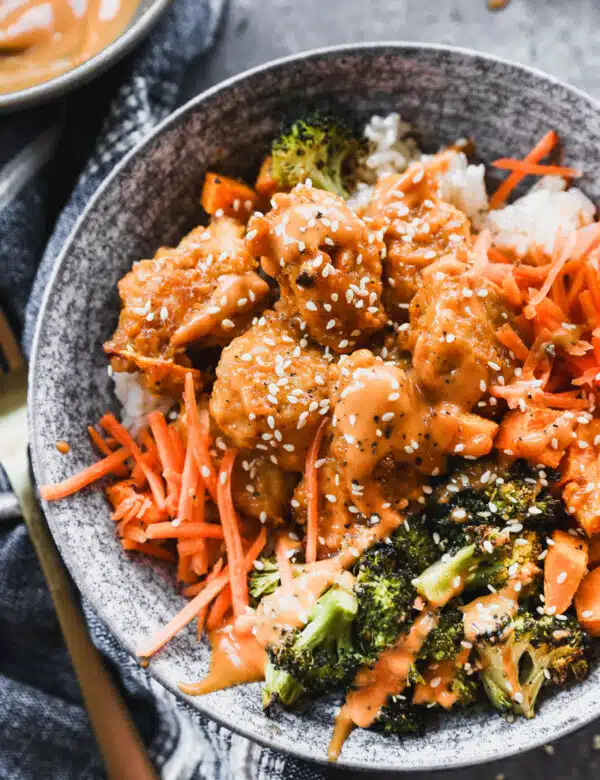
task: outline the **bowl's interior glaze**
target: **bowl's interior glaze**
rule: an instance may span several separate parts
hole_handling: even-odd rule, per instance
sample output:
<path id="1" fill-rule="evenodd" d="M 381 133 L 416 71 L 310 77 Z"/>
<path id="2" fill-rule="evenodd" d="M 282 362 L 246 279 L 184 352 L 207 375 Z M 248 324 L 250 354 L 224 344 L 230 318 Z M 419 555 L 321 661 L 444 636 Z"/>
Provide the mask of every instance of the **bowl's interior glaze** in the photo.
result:
<path id="1" fill-rule="evenodd" d="M 422 146 L 431 149 L 462 136 L 473 136 L 482 160 L 525 153 L 542 134 L 553 126 L 564 140 L 567 163 L 587 171 L 581 186 L 600 202 L 600 109 L 584 96 L 529 70 L 465 52 L 426 47 L 397 45 L 329 51 L 289 60 L 250 73 L 204 95 L 175 115 L 119 167 L 95 198 L 67 243 L 46 298 L 35 345 L 31 381 L 30 417 L 36 477 L 42 483 L 61 479 L 95 459 L 85 431 L 112 402 L 102 343 L 113 330 L 118 312 L 116 283 L 135 259 L 151 256 L 159 244 L 176 241 L 198 215 L 197 204 L 203 173 L 207 168 L 238 174 L 253 168 L 283 119 L 299 114 L 308 106 L 336 108 L 358 118 L 395 109 L 413 124 Z M 131 651 L 142 638 L 166 622 L 184 603 L 167 568 L 127 558 L 116 539 L 102 491 L 93 489 L 46 508 L 53 534 L 76 582 L 114 634 Z M 487 760 L 544 743 L 600 714 L 600 671 L 597 667 L 586 682 L 546 700 L 537 719 L 511 725 L 491 712 L 454 715 L 428 736 L 401 742 L 357 729 L 345 746 L 340 763 L 374 769 L 439 768 Z M 263 718 L 257 686 L 247 686 L 187 701 L 194 707 L 250 737 L 313 760 L 323 760 L 331 730 L 334 703 L 320 703 L 301 715 L 285 714 L 272 720 Z M 196 679 L 207 671 L 208 647 L 197 644 L 193 628 L 177 636 L 151 663 L 150 672 L 175 692 L 178 679 Z M 65 458 L 54 446 L 58 438 L 69 441 L 72 452 Z"/>

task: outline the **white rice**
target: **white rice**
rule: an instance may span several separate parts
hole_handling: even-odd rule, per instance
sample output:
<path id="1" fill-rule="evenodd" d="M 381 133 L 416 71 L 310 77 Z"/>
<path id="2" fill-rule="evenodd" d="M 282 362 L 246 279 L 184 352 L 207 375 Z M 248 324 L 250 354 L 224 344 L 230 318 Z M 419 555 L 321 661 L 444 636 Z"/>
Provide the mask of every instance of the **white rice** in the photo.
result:
<path id="1" fill-rule="evenodd" d="M 138 373 L 112 372 L 115 394 L 121 405 L 121 423 L 134 435 L 142 428 L 145 423 L 147 415 L 156 410 L 167 412 L 172 404 L 170 400 L 162 398 L 149 392 L 142 382 Z"/>
<path id="2" fill-rule="evenodd" d="M 488 209 L 488 198 L 485 185 L 485 168 L 484 164 L 476 165 L 469 164 L 466 155 L 462 152 L 458 152 L 450 157 L 448 170 L 439 177 L 439 197 L 462 211 L 473 221 L 477 229 Z"/>
<path id="3" fill-rule="evenodd" d="M 511 249 L 519 256 L 523 256 L 535 245 L 542 247 L 547 254 L 551 254 L 559 229 L 566 237 L 579 228 L 592 222 L 596 211 L 594 204 L 577 188 L 573 187 L 567 190 L 564 180 L 558 177 L 544 177 L 525 195 L 502 209 L 489 212 L 484 224 L 491 232 L 494 245 L 500 248 Z"/>
<path id="4" fill-rule="evenodd" d="M 366 161 L 367 168 L 373 171 L 378 177 L 387 173 L 402 173 L 412 161 L 420 159 L 421 153 L 414 139 L 409 136 L 411 125 L 403 121 L 398 113 L 393 112 L 385 116 L 373 115 L 364 129 L 364 136 L 370 143 L 371 149 Z"/>
<path id="5" fill-rule="evenodd" d="M 411 125 L 403 120 L 398 113 L 393 112 L 385 116 L 373 115 L 364 129 L 364 136 L 369 142 L 370 150 L 356 190 L 348 200 L 349 205 L 356 210 L 363 208 L 368 204 L 372 194 L 373 186 L 379 177 L 394 173 L 403 173 L 411 163 L 429 157 L 423 155 L 416 142 L 410 135 Z M 440 197 L 463 211 L 472 219 L 480 222 L 482 213 L 487 211 L 488 202 L 484 179 L 485 169 L 483 165 L 470 165 L 462 151 L 451 157 L 448 170 L 439 177 Z"/>

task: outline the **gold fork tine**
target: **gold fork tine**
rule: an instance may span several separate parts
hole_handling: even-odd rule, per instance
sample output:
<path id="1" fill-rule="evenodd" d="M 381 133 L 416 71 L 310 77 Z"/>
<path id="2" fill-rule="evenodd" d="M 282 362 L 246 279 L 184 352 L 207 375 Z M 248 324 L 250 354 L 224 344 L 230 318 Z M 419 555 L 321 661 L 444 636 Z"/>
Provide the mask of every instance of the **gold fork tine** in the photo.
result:
<path id="1" fill-rule="evenodd" d="M 25 364 L 16 340 L 2 311 L 0 309 L 0 358 L 4 357 L 9 368 L 8 381 L 2 384 L 0 402 L 0 428 L 9 440 L 4 456 L 0 450 L 0 461 L 11 484 L 51 594 L 66 645 L 77 677 L 91 725 L 106 767 L 108 780 L 157 780 L 157 776 L 129 711 L 99 652 L 91 641 L 83 613 L 35 495 L 30 478 L 26 447 L 27 433 L 25 412 L 26 382 Z"/>
<path id="2" fill-rule="evenodd" d="M 8 366 L 8 371 L 15 371 L 23 366 L 23 358 L 17 341 L 13 334 L 7 319 L 2 310 L 0 310 L 0 352 L 4 357 Z"/>

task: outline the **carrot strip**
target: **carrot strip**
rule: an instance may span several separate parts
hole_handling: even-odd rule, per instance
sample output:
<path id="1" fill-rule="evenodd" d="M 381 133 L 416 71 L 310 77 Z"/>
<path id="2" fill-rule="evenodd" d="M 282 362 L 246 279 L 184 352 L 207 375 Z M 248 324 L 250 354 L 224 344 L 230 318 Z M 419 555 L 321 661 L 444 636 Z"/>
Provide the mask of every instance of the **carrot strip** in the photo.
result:
<path id="1" fill-rule="evenodd" d="M 511 172 L 490 198 L 490 209 L 495 209 L 505 202 L 511 192 L 515 189 L 525 176 L 523 172 Z M 558 136 L 556 132 L 552 130 L 547 133 L 525 157 L 524 161 L 528 163 L 537 163 L 549 154 L 551 150 L 555 147 L 558 141 Z"/>
<path id="2" fill-rule="evenodd" d="M 197 637 L 199 641 L 202 636 L 208 611 L 208 605 L 201 609 L 197 616 Z M 222 558 L 219 558 L 207 576 L 203 584 L 207 584 L 213 580 L 220 572 L 223 567 L 223 562 Z M 195 585 L 190 587 L 196 587 Z"/>
<path id="3" fill-rule="evenodd" d="M 168 623 L 149 639 L 142 643 L 136 650 L 136 656 L 141 657 L 151 657 L 174 636 L 188 624 L 204 607 L 208 605 L 229 582 L 229 576 L 227 568 L 210 582 L 178 613 Z M 246 572 L 250 570 L 254 562 L 266 544 L 267 536 L 266 528 L 262 527 L 255 541 L 245 555 L 243 563 Z M 184 590 L 185 594 L 189 589 Z"/>
<path id="4" fill-rule="evenodd" d="M 224 539 L 224 534 L 223 530 L 219 525 L 208 523 L 198 523 L 190 521 L 175 526 L 171 521 L 155 523 L 149 526 L 146 532 L 149 539 L 166 539 L 173 538 L 180 539 L 184 538 L 189 539 L 207 538 L 218 539 Z"/>
<path id="5" fill-rule="evenodd" d="M 47 501 L 59 500 L 75 493 L 94 482 L 114 472 L 131 454 L 129 447 L 123 447 L 110 455 L 86 468 L 62 482 L 40 486 L 40 496 Z"/>
<path id="6" fill-rule="evenodd" d="M 584 290 L 579 296 L 579 302 L 583 312 L 588 322 L 588 325 L 592 328 L 596 327 L 599 312 L 594 305 L 593 299 L 589 290 Z"/>
<path id="7" fill-rule="evenodd" d="M 133 526 L 130 525 L 124 532 L 123 537 L 137 542 L 142 543 L 146 542 L 147 537 L 143 529 L 138 526 L 133 525 Z"/>
<path id="8" fill-rule="evenodd" d="M 192 449 L 188 441 L 188 448 L 186 456 L 183 474 L 181 482 L 180 495 L 178 510 L 178 518 L 183 522 L 187 521 L 192 519 L 194 497 L 197 486 L 199 476 Z"/>
<path id="9" fill-rule="evenodd" d="M 525 344 L 520 337 L 508 323 L 505 323 L 501 328 L 496 331 L 496 338 L 519 359 L 524 363 L 527 358 L 529 353 L 529 349 Z"/>
<path id="10" fill-rule="evenodd" d="M 233 503 L 231 492 L 231 480 L 233 468 L 237 454 L 237 450 L 232 448 L 225 452 L 220 468 L 217 489 L 218 499 L 217 503 L 222 525 L 227 553 L 232 596 L 233 612 L 236 617 L 244 613 L 249 602 L 248 597 L 247 579 L 243 570 L 243 549 L 238 520 Z"/>
<path id="11" fill-rule="evenodd" d="M 576 235 L 571 234 L 567 240 L 560 241 L 560 236 L 557 236 L 556 242 L 560 247 L 554 252 L 555 256 L 547 276 L 541 289 L 530 300 L 529 305 L 534 307 L 538 306 L 548 294 L 558 276 L 562 271 L 565 264 L 570 257 L 576 245 Z"/>
<path id="12" fill-rule="evenodd" d="M 597 273 L 593 266 L 588 264 L 585 273 L 587 285 L 597 312 L 600 312 L 600 286 Z"/>
<path id="13" fill-rule="evenodd" d="M 196 488 L 196 494 L 192 511 L 192 518 L 194 523 L 204 523 L 205 519 L 205 487 L 202 478 L 198 474 L 198 480 Z M 194 568 L 199 573 L 206 573 L 209 568 L 208 552 L 206 542 L 203 538 L 199 543 L 198 549 L 194 551 Z"/>
<path id="14" fill-rule="evenodd" d="M 129 433 L 116 419 L 112 413 L 107 413 L 101 418 L 100 423 L 102 427 L 110 433 L 124 446 L 128 448 L 143 472 L 154 498 L 155 502 L 159 509 L 165 509 L 165 495 L 162 481 L 160 476 L 150 469 L 142 452 Z"/>
<path id="15" fill-rule="evenodd" d="M 203 576 L 207 573 L 206 556 L 204 553 L 204 548 L 200 552 L 194 553 L 191 557 L 190 566 L 193 572 L 199 576 Z"/>
<path id="16" fill-rule="evenodd" d="M 485 228 L 477 237 L 473 245 L 473 252 L 475 256 L 474 262 L 471 268 L 471 272 L 477 275 L 481 274 L 488 264 L 489 260 L 488 254 L 491 246 L 491 232 Z"/>
<path id="17" fill-rule="evenodd" d="M 572 279 L 567 297 L 567 303 L 568 311 L 571 311 L 576 302 L 579 300 L 579 297 L 583 290 L 585 283 L 585 264 L 582 263 Z"/>
<path id="18" fill-rule="evenodd" d="M 539 397 L 546 405 L 552 408 L 571 409 L 581 410 L 589 408 L 589 400 L 582 398 L 577 398 L 568 393 L 558 393 L 542 392 Z"/>
<path id="19" fill-rule="evenodd" d="M 513 274 L 512 273 L 506 275 L 503 280 L 501 285 L 502 293 L 510 305 L 517 307 L 521 307 L 523 303 L 523 297 L 520 289 Z"/>
<path id="20" fill-rule="evenodd" d="M 177 581 L 183 583 L 189 583 L 195 581 L 195 574 L 191 568 L 191 556 L 180 556 L 178 562 Z"/>
<path id="21" fill-rule="evenodd" d="M 217 486 L 217 477 L 209 450 L 209 419 L 207 410 L 198 413 L 192 373 L 188 373 L 185 378 L 184 399 L 189 435 L 188 448 L 192 448 L 197 467 L 214 502 L 218 503 Z"/>
<path id="22" fill-rule="evenodd" d="M 491 245 L 488 249 L 488 256 L 491 262 L 501 264 L 507 264 L 512 265 L 512 261 L 501 250 Z"/>
<path id="23" fill-rule="evenodd" d="M 175 563 L 175 557 L 169 550 L 154 544 L 148 542 L 141 544 L 126 538 L 121 542 L 124 549 L 130 551 L 137 551 L 145 554 L 151 557 L 171 563 Z"/>
<path id="24" fill-rule="evenodd" d="M 293 586 L 293 572 L 289 557 L 287 556 L 288 551 L 283 534 L 279 534 L 277 538 L 275 550 L 276 550 L 276 558 L 282 586 L 287 590 L 292 590 Z"/>
<path id="25" fill-rule="evenodd" d="M 529 162 L 526 160 L 520 160 L 513 158 L 500 158 L 490 163 L 494 167 L 503 170 L 513 171 L 527 175 L 547 176 L 545 175 L 558 176 L 566 178 L 578 178 L 583 175 L 580 170 L 563 166 L 538 164 Z"/>
<path id="26" fill-rule="evenodd" d="M 308 564 L 316 561 L 317 557 L 318 513 L 318 477 L 316 465 L 323 436 L 328 421 L 326 416 L 320 424 L 307 454 L 305 469 L 305 476 L 307 488 L 307 514 L 306 547 L 305 559 Z"/>
<path id="27" fill-rule="evenodd" d="M 180 486 L 180 481 L 178 475 L 177 459 L 173 451 L 173 445 L 168 426 L 163 414 L 159 411 L 155 411 L 148 415 L 148 422 L 156 443 L 159 457 L 162 467 L 163 476 L 167 484 L 167 501 L 170 510 L 170 514 L 174 515 L 179 502 Z"/>
<path id="28" fill-rule="evenodd" d="M 225 587 L 219 594 L 214 601 L 207 618 L 206 626 L 209 631 L 219 628 L 222 624 L 227 613 L 232 608 L 232 596 L 230 587 Z"/>
<path id="29" fill-rule="evenodd" d="M 177 429 L 174 425 L 169 425 L 169 432 L 172 448 L 172 453 L 176 466 L 176 470 L 180 475 L 183 471 L 185 460 L 185 448 L 181 439 L 181 437 Z"/>
<path id="30" fill-rule="evenodd" d="M 179 555 L 194 555 L 205 550 L 205 539 L 201 537 L 184 538 L 180 538 L 177 547 Z"/>
<path id="31" fill-rule="evenodd" d="M 113 451 L 103 437 L 91 426 L 87 426 L 87 430 L 90 437 L 93 443 L 100 452 L 106 456 L 110 455 Z"/>

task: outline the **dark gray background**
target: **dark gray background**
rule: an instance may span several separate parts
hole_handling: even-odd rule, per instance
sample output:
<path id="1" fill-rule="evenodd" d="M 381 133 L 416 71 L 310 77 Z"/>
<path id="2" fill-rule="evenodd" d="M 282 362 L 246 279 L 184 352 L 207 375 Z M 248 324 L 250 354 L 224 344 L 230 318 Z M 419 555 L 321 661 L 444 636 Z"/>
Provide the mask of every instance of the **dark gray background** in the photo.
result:
<path id="1" fill-rule="evenodd" d="M 544 70 L 600 97 L 600 0 L 512 0 L 504 10 L 496 12 L 487 11 L 487 0 L 328 0 L 230 0 L 215 49 L 191 69 L 182 96 L 183 101 L 227 77 L 268 60 L 318 46 L 359 41 L 401 40 L 434 42 L 466 46 L 513 59 Z M 585 780 L 600 776 L 600 721 L 552 745 L 552 734 L 548 733 L 548 746 L 513 759 L 463 770 L 426 774 L 433 780 L 501 780 L 502 776 L 507 780 Z M 332 779 L 364 778 L 368 775 L 331 770 Z M 408 773 L 417 779 L 426 775 Z"/>

